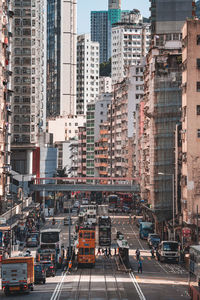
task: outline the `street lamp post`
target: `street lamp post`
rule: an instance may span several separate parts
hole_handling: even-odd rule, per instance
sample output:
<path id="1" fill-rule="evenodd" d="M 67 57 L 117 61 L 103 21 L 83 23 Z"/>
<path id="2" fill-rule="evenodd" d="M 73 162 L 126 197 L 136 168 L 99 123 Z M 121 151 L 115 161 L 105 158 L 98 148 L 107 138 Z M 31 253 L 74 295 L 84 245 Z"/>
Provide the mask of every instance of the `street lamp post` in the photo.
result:
<path id="1" fill-rule="evenodd" d="M 173 216 L 172 220 L 173 232 L 173 238 L 175 242 L 175 205 L 174 200 L 175 196 L 174 187 L 174 180 L 175 180 L 173 172 L 172 174 L 171 174 L 159 172 L 158 175 L 165 176 L 171 176 L 172 184 L 172 212 Z"/>

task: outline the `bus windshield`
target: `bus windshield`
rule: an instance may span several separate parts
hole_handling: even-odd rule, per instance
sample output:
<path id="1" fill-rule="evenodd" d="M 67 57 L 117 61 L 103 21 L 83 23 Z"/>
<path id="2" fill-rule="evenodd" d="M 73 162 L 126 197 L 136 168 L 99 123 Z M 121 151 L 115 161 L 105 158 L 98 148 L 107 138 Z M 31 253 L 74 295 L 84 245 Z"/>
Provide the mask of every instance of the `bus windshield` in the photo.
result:
<path id="1" fill-rule="evenodd" d="M 41 234 L 41 242 L 44 243 L 55 243 L 59 242 L 59 232 L 44 232 L 42 233 Z"/>
<path id="2" fill-rule="evenodd" d="M 166 251 L 178 251 L 178 243 L 172 243 L 168 242 L 167 244 L 167 242 L 163 244 L 163 250 Z"/>

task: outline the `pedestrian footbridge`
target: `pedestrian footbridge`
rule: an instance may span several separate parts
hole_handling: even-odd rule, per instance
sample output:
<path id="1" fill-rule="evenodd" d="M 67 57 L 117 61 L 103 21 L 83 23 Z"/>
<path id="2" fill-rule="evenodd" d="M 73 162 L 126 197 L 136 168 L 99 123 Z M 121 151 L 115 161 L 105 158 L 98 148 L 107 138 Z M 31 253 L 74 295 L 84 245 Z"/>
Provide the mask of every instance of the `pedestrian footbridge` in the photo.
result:
<path id="1" fill-rule="evenodd" d="M 57 192 L 62 191 L 74 192 L 78 191 L 83 192 L 113 192 L 140 192 L 139 185 L 136 178 L 112 178 L 86 177 L 82 178 L 78 178 L 36 178 L 34 183 L 30 187 L 31 191 L 36 192 L 42 191 L 49 192 Z"/>

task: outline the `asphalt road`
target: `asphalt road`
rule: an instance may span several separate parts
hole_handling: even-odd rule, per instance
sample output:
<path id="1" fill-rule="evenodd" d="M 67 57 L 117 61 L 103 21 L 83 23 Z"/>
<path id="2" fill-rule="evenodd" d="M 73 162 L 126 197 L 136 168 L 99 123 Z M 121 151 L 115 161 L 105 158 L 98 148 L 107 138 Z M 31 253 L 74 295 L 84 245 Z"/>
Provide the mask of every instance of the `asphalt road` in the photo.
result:
<path id="1" fill-rule="evenodd" d="M 130 249 L 130 260 L 132 271 L 127 273 L 118 270 L 115 257 L 107 258 L 103 255 L 97 256 L 95 267 L 91 269 L 75 269 L 70 273 L 63 273 L 59 270 L 55 277 L 47 278 L 46 285 L 35 285 L 34 291 L 27 295 L 12 295 L 6 298 L 0 290 L 0 299 L 17 299 L 44 300 L 48 299 L 52 300 L 77 299 L 83 300 L 90 299 L 98 300 L 109 299 L 115 300 L 119 299 L 128 300 L 146 300 L 176 300 L 181 299 L 186 300 L 190 299 L 187 290 L 187 285 L 188 273 L 180 265 L 161 263 L 155 259 L 151 259 L 150 251 L 147 245 L 146 241 L 140 241 L 138 233 L 138 228 L 133 224 L 129 224 L 129 218 L 125 216 L 116 216 L 112 218 L 112 238 L 114 242 L 117 231 L 121 231 L 125 236 L 129 243 Z M 56 219 L 58 226 L 62 229 L 63 235 L 63 241 L 66 246 L 68 243 L 68 226 L 63 226 L 63 214 Z M 137 274 L 137 264 L 135 254 L 136 247 L 140 249 L 143 263 L 143 274 Z"/>

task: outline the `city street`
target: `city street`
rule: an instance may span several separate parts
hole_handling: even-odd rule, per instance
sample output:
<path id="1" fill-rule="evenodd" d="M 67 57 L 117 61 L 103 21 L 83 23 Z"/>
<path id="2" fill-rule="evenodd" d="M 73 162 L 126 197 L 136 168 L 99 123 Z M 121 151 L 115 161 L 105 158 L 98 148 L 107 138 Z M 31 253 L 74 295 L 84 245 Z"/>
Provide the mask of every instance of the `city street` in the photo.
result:
<path id="1" fill-rule="evenodd" d="M 6 298 L 1 290 L 0 294 L 0 299 L 49 299 L 53 300 L 60 299 L 79 299 L 83 300 L 90 299 L 144 299 L 153 300 L 157 299 L 168 300 L 189 299 L 187 288 L 188 273 L 180 265 L 174 264 L 161 263 L 156 260 L 151 258 L 151 254 L 146 241 L 141 241 L 138 237 L 138 227 L 134 224 L 129 224 L 129 218 L 125 216 L 116 216 L 112 218 L 112 241 L 115 242 L 116 232 L 120 230 L 128 241 L 130 248 L 130 260 L 132 271 L 128 272 L 120 271 L 114 255 L 110 259 L 101 254 L 96 256 L 96 263 L 94 268 L 75 269 L 70 273 L 62 273 L 59 269 L 55 277 L 47 278 L 46 285 L 35 285 L 34 291 L 27 295 L 13 295 Z M 63 215 L 56 218 L 57 225 L 62 229 L 63 235 L 63 241 L 67 246 L 68 234 L 68 226 L 63 226 Z M 143 265 L 143 274 L 137 274 L 137 263 L 135 255 L 136 248 L 140 248 Z M 115 254 L 113 249 L 112 254 Z"/>

